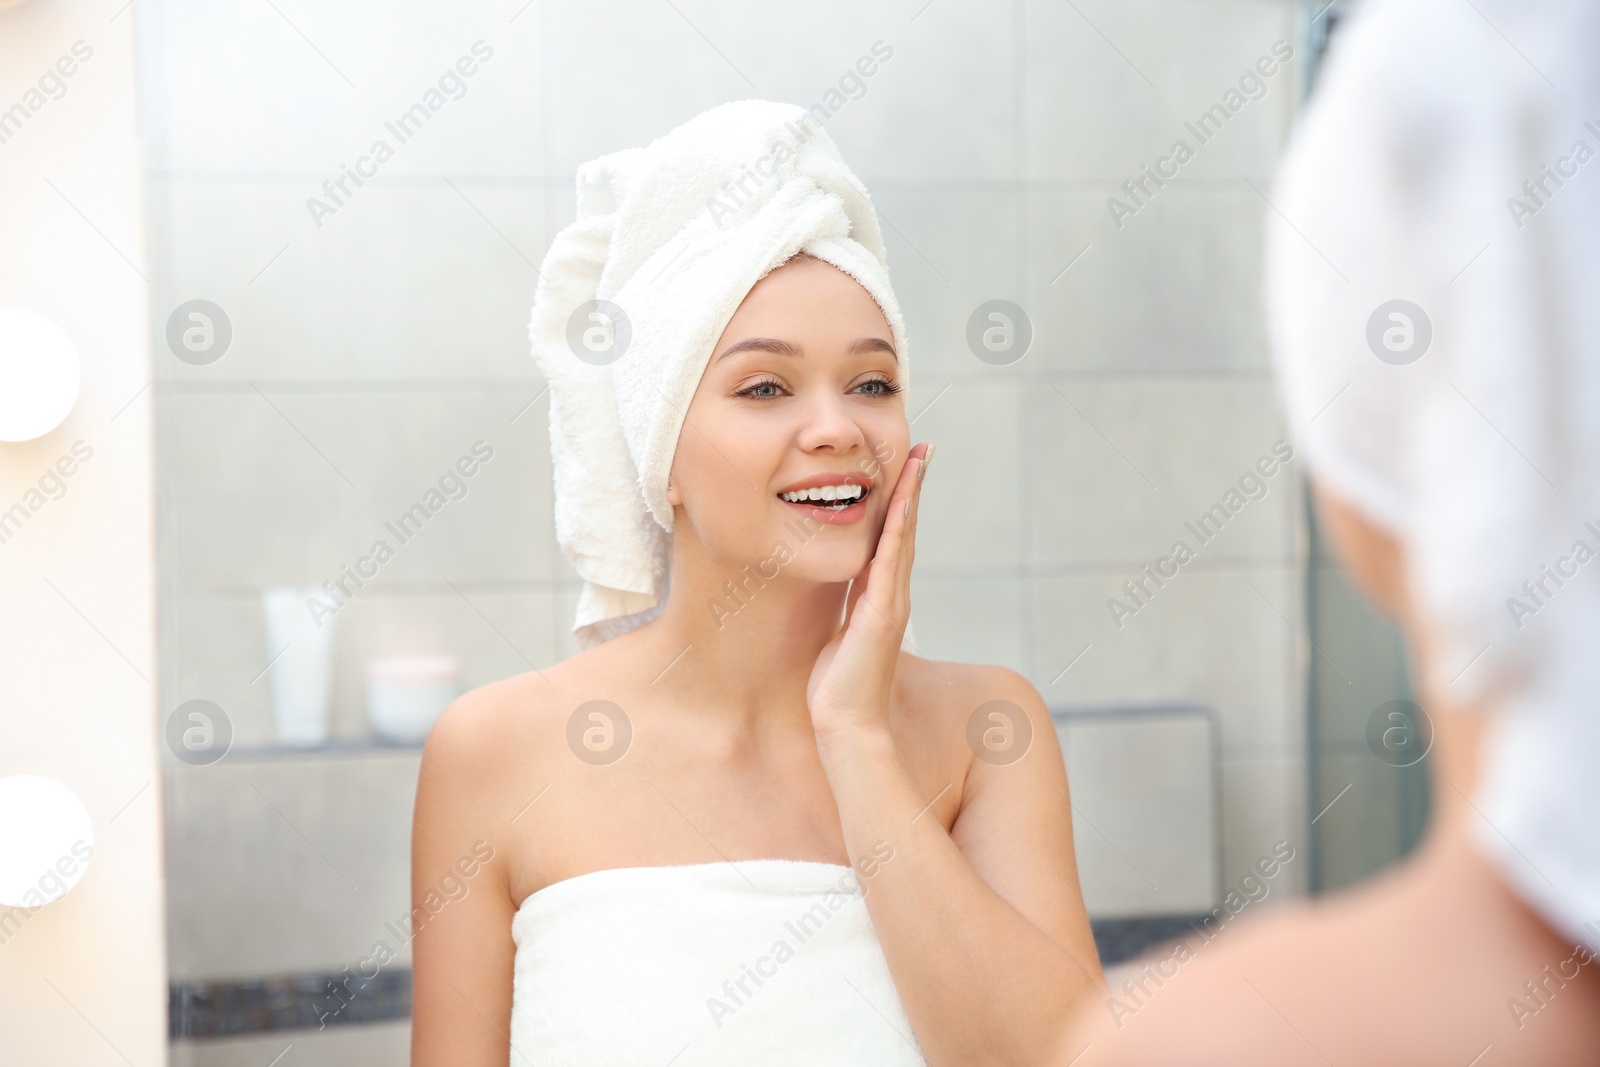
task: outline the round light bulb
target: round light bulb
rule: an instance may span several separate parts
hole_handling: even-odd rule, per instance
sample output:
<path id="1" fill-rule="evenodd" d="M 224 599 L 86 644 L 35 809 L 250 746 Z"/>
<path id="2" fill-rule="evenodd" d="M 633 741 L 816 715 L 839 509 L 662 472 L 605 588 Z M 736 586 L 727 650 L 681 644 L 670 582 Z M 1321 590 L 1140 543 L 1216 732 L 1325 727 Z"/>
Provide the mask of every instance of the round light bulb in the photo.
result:
<path id="1" fill-rule="evenodd" d="M 19 775 L 0 779 L 0 905 L 33 908 L 61 899 L 82 877 L 93 854 L 93 828 L 87 809 L 70 789 L 54 779 L 35 775 Z"/>
<path id="2" fill-rule="evenodd" d="M 26 309 L 0 308 L 0 442 L 32 441 L 58 427 L 71 411 L 79 391 L 81 372 L 78 356 L 69 336 L 48 317 Z"/>

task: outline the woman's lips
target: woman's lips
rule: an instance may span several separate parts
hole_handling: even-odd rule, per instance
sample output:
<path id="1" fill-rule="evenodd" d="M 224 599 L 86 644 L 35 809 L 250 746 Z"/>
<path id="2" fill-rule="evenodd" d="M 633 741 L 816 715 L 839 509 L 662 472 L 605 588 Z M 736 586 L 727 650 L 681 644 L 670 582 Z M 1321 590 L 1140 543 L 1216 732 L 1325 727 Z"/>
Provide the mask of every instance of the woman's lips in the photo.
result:
<path id="1" fill-rule="evenodd" d="M 777 497 L 781 503 L 800 510 L 808 517 L 826 525 L 848 525 L 861 520 L 867 513 L 866 503 L 873 491 L 873 479 L 859 471 L 819 472 L 792 483 L 779 491 Z M 837 506 L 838 502 L 820 499 L 793 501 L 784 499 L 784 495 L 804 495 L 809 491 L 826 490 L 839 492 L 841 496 L 848 496 L 849 489 L 860 489 L 860 497 L 844 507 Z"/>
<path id="2" fill-rule="evenodd" d="M 792 502 L 777 498 L 780 502 L 791 508 L 799 510 L 814 520 L 827 525 L 850 525 L 866 517 L 867 511 L 866 502 L 870 497 L 870 491 L 856 501 L 842 508 L 821 506 L 821 502 Z"/>

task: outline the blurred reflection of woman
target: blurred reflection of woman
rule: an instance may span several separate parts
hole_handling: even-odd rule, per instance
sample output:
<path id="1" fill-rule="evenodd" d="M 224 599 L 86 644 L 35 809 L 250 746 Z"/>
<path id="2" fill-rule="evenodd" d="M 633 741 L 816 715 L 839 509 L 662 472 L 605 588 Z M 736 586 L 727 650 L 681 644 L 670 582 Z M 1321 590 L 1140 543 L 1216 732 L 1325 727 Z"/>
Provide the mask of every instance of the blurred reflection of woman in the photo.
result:
<path id="1" fill-rule="evenodd" d="M 1404 627 L 1421 705 L 1433 724 L 1431 825 L 1413 856 L 1368 884 L 1250 925 L 1209 947 L 1119 1027 L 1103 1004 L 1085 1004 L 1079 1028 L 1048 1063 L 1081 1067 L 1242 1064 L 1573 1065 L 1600 1063 L 1600 674 L 1600 195 L 1579 166 L 1594 157 L 1600 105 L 1600 8 L 1589 0 L 1379 0 L 1357 11 L 1332 45 L 1324 78 L 1279 174 L 1268 264 L 1276 353 L 1290 420 L 1308 463 L 1320 516 L 1352 578 Z"/>
<path id="2" fill-rule="evenodd" d="M 550 383 L 558 540 L 585 581 L 575 630 L 585 651 L 561 664 L 487 685 L 460 698 L 436 724 L 423 756 L 414 823 L 413 892 L 418 903 L 477 841 L 494 851 L 463 898 L 442 902 L 414 940 L 414 1065 L 823 1063 L 1030 1062 L 1070 1004 L 1103 982 L 1077 883 L 1065 773 L 1049 715 L 1032 686 L 1005 668 L 936 662 L 903 652 L 919 494 L 932 446 L 909 443 L 904 332 L 868 196 L 813 119 L 798 107 L 747 100 L 712 109 L 646 147 L 603 156 L 579 170 L 578 220 L 557 236 L 543 265 L 531 330 L 536 358 Z"/>

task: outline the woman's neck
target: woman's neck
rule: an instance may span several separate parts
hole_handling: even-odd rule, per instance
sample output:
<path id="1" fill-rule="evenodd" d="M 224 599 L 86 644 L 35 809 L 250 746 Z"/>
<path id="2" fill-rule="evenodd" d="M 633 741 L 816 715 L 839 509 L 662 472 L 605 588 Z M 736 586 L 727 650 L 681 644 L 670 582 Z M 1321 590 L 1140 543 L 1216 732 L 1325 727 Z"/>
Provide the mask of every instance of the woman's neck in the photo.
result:
<path id="1" fill-rule="evenodd" d="M 770 722 L 773 715 L 804 714 L 806 686 L 819 653 L 840 627 L 848 583 L 821 583 L 796 580 L 771 567 L 764 573 L 755 565 L 739 569 L 675 552 L 668 601 L 661 615 L 639 633 L 660 665 L 647 667 L 651 684 L 705 713 Z"/>

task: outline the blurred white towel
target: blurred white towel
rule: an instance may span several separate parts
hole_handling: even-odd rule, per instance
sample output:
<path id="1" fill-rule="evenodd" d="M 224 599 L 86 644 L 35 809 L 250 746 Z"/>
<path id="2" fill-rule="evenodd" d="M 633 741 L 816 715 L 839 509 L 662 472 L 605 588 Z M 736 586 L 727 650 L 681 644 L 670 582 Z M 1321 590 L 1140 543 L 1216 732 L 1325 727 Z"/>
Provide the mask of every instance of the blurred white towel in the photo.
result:
<path id="1" fill-rule="evenodd" d="M 1471 826 L 1512 885 L 1566 936 L 1600 947 L 1600 561 L 1600 461 L 1600 162 L 1599 6 L 1589 0 L 1389 0 L 1362 6 L 1334 39 L 1323 77 L 1278 176 L 1269 226 L 1268 284 L 1276 354 L 1292 428 L 1315 478 L 1395 533 L 1404 547 L 1411 607 L 1433 633 L 1438 651 L 1422 694 L 1449 695 L 1451 704 L 1479 698 L 1503 709 L 1486 744 Z M 1395 300 L 1411 302 L 1401 318 L 1390 317 Z"/>
<path id="2" fill-rule="evenodd" d="M 545 1067 L 707 1067 L 711 1065 L 914 1067 L 924 1065 L 851 868 L 827 863 L 763 859 L 725 863 L 602 870 L 555 883 L 524 899 L 511 924 L 516 950 L 511 1024 L 512 1064 Z"/>

